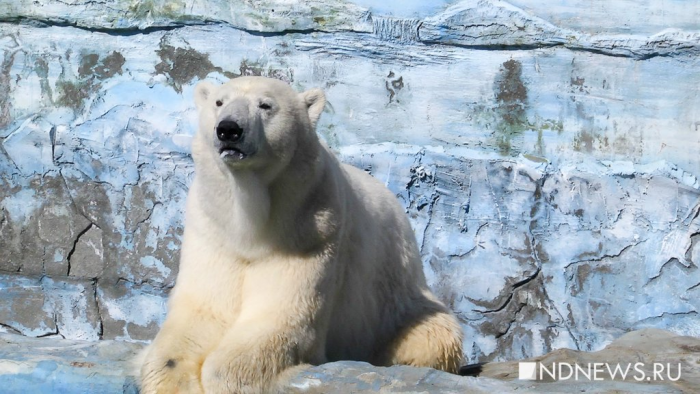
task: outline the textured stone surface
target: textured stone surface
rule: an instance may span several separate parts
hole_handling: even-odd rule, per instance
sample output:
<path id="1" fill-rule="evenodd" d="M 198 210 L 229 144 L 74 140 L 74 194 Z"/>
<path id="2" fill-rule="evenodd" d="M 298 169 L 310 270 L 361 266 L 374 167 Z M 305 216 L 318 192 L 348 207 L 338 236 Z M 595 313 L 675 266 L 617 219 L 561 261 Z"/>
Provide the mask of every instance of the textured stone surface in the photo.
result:
<path id="1" fill-rule="evenodd" d="M 387 368 L 378 368 L 365 363 L 349 362 L 336 362 L 315 367 L 298 374 L 283 391 L 287 393 L 307 393 L 311 394 L 334 393 L 423 393 L 448 394 L 475 393 L 481 394 L 498 393 L 572 393 L 577 392 L 636 393 L 680 394 L 684 392 L 673 384 L 665 383 L 653 385 L 631 381 L 593 381 L 571 381 L 548 383 L 536 383 L 528 381 L 505 381 L 484 377 L 461 377 L 430 369 L 395 366 Z M 517 363 L 513 372 L 517 375 Z M 696 380 L 693 388 L 699 388 Z"/>
<path id="2" fill-rule="evenodd" d="M 627 365 L 641 364 L 624 375 L 618 372 L 613 377 L 605 373 L 584 375 L 580 373 L 578 381 L 573 378 L 554 381 L 545 374 L 545 379 L 532 381 L 518 379 L 518 362 L 489 363 L 483 366 L 480 377 L 462 377 L 426 368 L 416 368 L 404 366 L 376 367 L 366 363 L 342 361 L 311 367 L 303 367 L 291 372 L 279 391 L 285 393 L 504 393 L 618 392 L 635 393 L 690 393 L 700 391 L 700 339 L 681 337 L 662 330 L 643 330 L 624 335 L 599 352 L 590 353 L 562 350 L 526 361 L 542 363 L 549 367 L 554 363 L 578 365 L 587 372 L 588 364 L 608 363 L 612 369 L 619 365 L 624 370 Z M 143 345 L 117 341 L 86 342 L 65 340 L 35 339 L 0 333 L 0 385 L 5 393 L 47 392 L 56 393 L 136 393 L 134 382 L 134 369 L 130 361 Z M 663 372 L 658 368 L 654 375 L 655 363 L 666 368 Z"/>
<path id="3" fill-rule="evenodd" d="M 609 55 L 646 59 L 658 56 L 697 56 L 700 52 L 700 32 L 696 31 L 664 30 L 648 36 L 631 34 L 592 34 L 560 27 L 531 14 L 505 1 L 493 0 L 469 0 L 459 2 L 437 15 L 426 19 L 417 28 L 417 37 L 424 42 L 477 47 L 503 47 L 532 48 L 552 46 L 562 46 L 573 50 L 594 52 Z"/>
<path id="4" fill-rule="evenodd" d="M 654 0 L 642 3 L 565 0 L 555 5 L 526 0 L 344 2 L 337 0 L 307 2 L 261 1 L 108 2 L 0 1 L 0 289 L 0 328 L 25 335 L 89 339 L 149 340 L 164 318 L 166 296 L 176 277 L 185 196 L 193 174 L 189 143 L 197 125 L 191 90 L 200 79 L 221 82 L 240 75 L 264 75 L 287 81 L 297 89 L 323 87 L 330 101 L 319 125 L 319 133 L 342 159 L 364 169 L 386 183 L 406 207 L 421 246 L 425 271 L 432 289 L 460 316 L 465 332 L 465 355 L 471 363 L 532 357 L 563 347 L 595 351 L 628 330 L 654 326 L 698 337 L 700 226 L 700 123 L 699 6 Z"/>
<path id="5" fill-rule="evenodd" d="M 525 361 L 539 363 L 535 375 L 541 386 L 551 384 L 559 387 L 562 391 L 575 392 L 562 383 L 562 377 L 568 377 L 571 372 L 565 367 L 561 367 L 562 373 L 554 372 L 553 366 L 561 364 L 581 367 L 581 370 L 574 370 L 574 375 L 566 380 L 588 380 L 591 388 L 599 388 L 594 385 L 600 381 L 619 381 L 633 384 L 619 389 L 624 392 L 639 392 L 647 387 L 660 392 L 675 392 L 692 393 L 700 390 L 700 340 L 694 337 L 678 336 L 667 331 L 655 329 L 646 329 L 626 334 L 617 339 L 600 351 L 588 353 L 565 349 L 560 349 L 539 357 Z M 519 375 L 519 361 L 485 364 L 479 376 L 510 380 L 517 379 Z M 595 375 L 587 369 L 589 365 L 594 368 L 596 363 L 602 363 Z M 551 372 L 541 370 L 540 364 Z M 613 387 L 604 387 L 607 391 Z"/>
<path id="6" fill-rule="evenodd" d="M 0 317 L 2 321 L 2 330 L 25 335 L 38 337 L 56 334 L 57 330 L 55 318 L 47 301 L 41 279 L 28 277 L 19 277 L 3 275 L 0 287 L 2 291 L 0 295 L 4 300 L 0 305 Z"/>
<path id="7" fill-rule="evenodd" d="M 112 284 L 105 281 L 99 286 L 96 294 L 104 329 L 103 338 L 143 341 L 152 339 L 165 317 L 167 291 L 163 289 L 146 284 L 142 285 L 137 285 L 127 281 L 122 281 Z"/>
<path id="8" fill-rule="evenodd" d="M 71 266 L 68 275 L 73 276 L 95 278 L 101 276 L 104 268 L 104 254 L 102 242 L 102 232 L 96 225 L 90 225 L 77 239 L 74 249 L 68 258 L 71 262 Z"/>
<path id="9" fill-rule="evenodd" d="M 114 393 L 137 394 L 138 390 L 134 380 L 130 361 L 143 345 L 125 342 L 105 341 L 95 342 L 51 339 L 36 339 L 7 334 L 0 334 L 0 386 L 3 392 L 9 394 L 36 393 L 75 394 Z"/>
<path id="10" fill-rule="evenodd" d="M 41 277 L 8 275 L 0 275 L 0 331 L 16 333 L 37 337 L 50 337 L 90 340 L 98 340 L 102 334 L 102 324 L 100 314 L 95 296 L 95 283 L 91 281 L 64 278 L 60 280 L 55 280 L 45 276 Z"/>
<path id="11" fill-rule="evenodd" d="M 685 175 L 664 161 L 638 167 L 628 162 L 584 163 L 560 168 L 526 158 L 490 160 L 482 155 L 448 149 L 427 149 L 387 145 L 372 151 L 363 146 L 342 150 L 345 159 L 385 181 L 406 205 L 424 254 L 424 268 L 431 286 L 465 322 L 467 338 L 466 355 L 472 362 L 506 358 L 521 358 L 563 347 L 594 351 L 626 331 L 623 327 L 665 327 L 697 335 L 697 300 L 689 296 L 697 287 L 696 261 L 690 260 L 690 248 L 699 229 L 696 181 L 686 185 Z M 663 195 L 673 196 L 674 213 L 654 208 Z M 644 227 L 637 222 L 639 217 L 647 218 Z"/>
<path id="12" fill-rule="evenodd" d="M 315 0 L 300 2 L 293 2 L 282 0 L 267 0 L 252 2 L 241 0 L 228 1 L 224 0 L 196 1 L 190 0 L 156 1 L 149 0 L 136 3 L 124 0 L 110 1 L 108 6 L 103 2 L 70 3 L 57 0 L 0 0 L 0 20 L 12 21 L 24 18 L 53 23 L 61 23 L 96 29 L 123 30 L 178 26 L 192 24 L 227 23 L 239 29 L 261 32 L 306 31 L 336 31 L 341 30 L 371 32 L 371 24 L 367 23 L 368 15 L 367 10 L 342 0 Z M 75 9 L 80 9 L 80 13 L 76 14 Z"/>

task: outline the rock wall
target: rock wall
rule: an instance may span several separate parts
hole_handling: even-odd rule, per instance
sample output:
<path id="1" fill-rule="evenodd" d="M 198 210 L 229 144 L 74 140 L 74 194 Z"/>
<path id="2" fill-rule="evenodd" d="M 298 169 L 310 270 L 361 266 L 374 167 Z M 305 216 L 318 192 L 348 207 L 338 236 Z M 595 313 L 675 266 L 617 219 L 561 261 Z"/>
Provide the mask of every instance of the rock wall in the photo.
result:
<path id="1" fill-rule="evenodd" d="M 700 88 L 700 6 L 657 0 L 642 3 L 566 0 L 552 7 L 530 0 L 480 0 L 419 2 L 318 0 L 305 2 L 188 0 L 167 2 L 0 1 L 0 330 L 29 336 L 144 341 L 152 338 L 164 317 L 166 297 L 176 278 L 185 197 L 194 172 L 189 147 L 196 125 L 192 88 L 201 79 L 221 82 L 240 75 L 263 75 L 285 80 L 299 90 L 321 86 L 330 100 L 317 131 L 343 159 L 369 172 L 387 184 L 405 206 L 418 237 L 429 284 L 459 315 L 465 330 L 465 354 L 470 362 L 531 357 L 562 347 L 595 351 L 630 329 L 657 327 L 699 337 L 698 310 L 700 306 Z"/>

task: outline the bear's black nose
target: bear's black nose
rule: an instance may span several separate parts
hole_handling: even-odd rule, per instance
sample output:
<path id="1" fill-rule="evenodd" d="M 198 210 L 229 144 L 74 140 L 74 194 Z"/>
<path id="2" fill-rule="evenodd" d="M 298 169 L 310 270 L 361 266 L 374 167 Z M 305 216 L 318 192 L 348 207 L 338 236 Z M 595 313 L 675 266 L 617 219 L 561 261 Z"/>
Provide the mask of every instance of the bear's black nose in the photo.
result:
<path id="1" fill-rule="evenodd" d="M 228 120 L 224 120 L 219 123 L 216 129 L 218 139 L 223 142 L 236 142 L 241 139 L 243 132 L 242 128 L 234 121 Z"/>

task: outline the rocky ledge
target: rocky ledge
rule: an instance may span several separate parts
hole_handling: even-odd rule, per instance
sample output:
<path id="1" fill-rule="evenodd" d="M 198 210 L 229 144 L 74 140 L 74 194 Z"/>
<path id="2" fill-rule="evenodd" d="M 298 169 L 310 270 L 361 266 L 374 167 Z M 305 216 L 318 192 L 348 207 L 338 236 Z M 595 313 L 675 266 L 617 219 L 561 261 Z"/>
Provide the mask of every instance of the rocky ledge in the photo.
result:
<path id="1" fill-rule="evenodd" d="M 470 368 L 469 372 L 478 376 L 457 376 L 427 368 L 417 368 L 402 366 L 383 368 L 360 362 L 335 362 L 300 370 L 287 382 L 284 391 L 290 393 L 476 393 L 511 392 L 525 393 L 584 392 L 685 393 L 700 392 L 700 339 L 677 335 L 663 330 L 646 329 L 629 333 L 619 338 L 599 352 L 581 352 L 563 349 L 532 359 L 507 362 L 496 362 Z M 0 385 L 4 393 L 138 393 L 129 359 L 144 345 L 117 341 L 84 342 L 51 338 L 29 338 L 12 334 L 0 334 Z M 524 372 L 530 372 L 534 380 L 521 379 Z"/>

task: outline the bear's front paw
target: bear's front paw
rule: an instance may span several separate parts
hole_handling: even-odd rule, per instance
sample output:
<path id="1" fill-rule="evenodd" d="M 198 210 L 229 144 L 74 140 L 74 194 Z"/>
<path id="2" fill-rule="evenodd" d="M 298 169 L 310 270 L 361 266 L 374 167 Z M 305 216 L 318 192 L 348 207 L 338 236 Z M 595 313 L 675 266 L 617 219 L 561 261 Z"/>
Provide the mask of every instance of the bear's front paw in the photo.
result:
<path id="1" fill-rule="evenodd" d="M 205 361 L 202 368 L 202 385 L 206 393 L 234 393 L 238 394 L 259 393 L 266 392 L 270 386 L 273 376 L 269 373 L 276 368 L 270 369 L 268 365 L 269 361 L 257 356 L 249 355 L 244 357 L 227 352 L 213 352 Z"/>
<path id="2" fill-rule="evenodd" d="M 178 360 L 174 358 L 158 358 L 147 360 L 141 370 L 141 394 L 168 394 L 172 393 L 191 394 L 202 394 L 203 391 L 199 377 L 199 365 L 190 361 Z"/>

